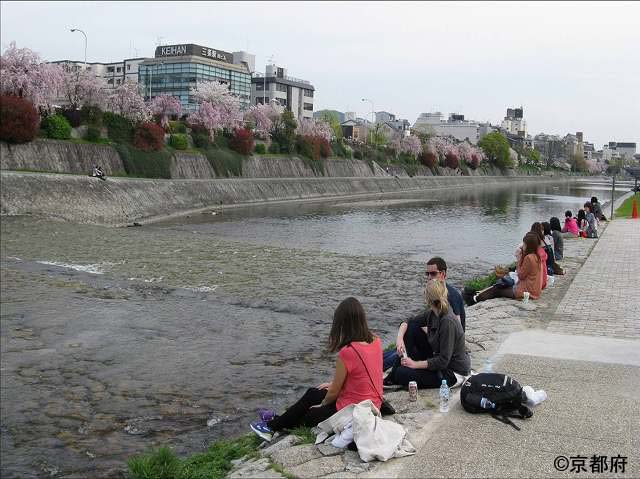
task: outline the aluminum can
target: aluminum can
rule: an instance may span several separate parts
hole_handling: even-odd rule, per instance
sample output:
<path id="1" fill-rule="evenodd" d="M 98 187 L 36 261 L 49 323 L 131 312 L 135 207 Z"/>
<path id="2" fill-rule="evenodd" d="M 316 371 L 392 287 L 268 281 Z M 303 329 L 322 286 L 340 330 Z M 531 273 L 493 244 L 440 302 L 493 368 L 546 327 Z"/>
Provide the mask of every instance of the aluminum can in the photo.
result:
<path id="1" fill-rule="evenodd" d="M 417 383 L 416 381 L 410 381 L 408 385 L 409 396 L 409 400 L 414 402 L 417 401 L 418 390 Z"/>

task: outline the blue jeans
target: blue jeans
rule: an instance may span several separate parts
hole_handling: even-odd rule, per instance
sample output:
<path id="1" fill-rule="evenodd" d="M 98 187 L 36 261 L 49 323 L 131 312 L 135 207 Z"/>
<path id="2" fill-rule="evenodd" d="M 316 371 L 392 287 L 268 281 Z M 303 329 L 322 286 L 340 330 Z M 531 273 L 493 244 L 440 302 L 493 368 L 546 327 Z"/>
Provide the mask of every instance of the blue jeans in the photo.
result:
<path id="1" fill-rule="evenodd" d="M 399 357 L 398 352 L 394 349 L 389 351 L 383 352 L 383 371 L 385 371 L 393 366 L 396 361 Z"/>

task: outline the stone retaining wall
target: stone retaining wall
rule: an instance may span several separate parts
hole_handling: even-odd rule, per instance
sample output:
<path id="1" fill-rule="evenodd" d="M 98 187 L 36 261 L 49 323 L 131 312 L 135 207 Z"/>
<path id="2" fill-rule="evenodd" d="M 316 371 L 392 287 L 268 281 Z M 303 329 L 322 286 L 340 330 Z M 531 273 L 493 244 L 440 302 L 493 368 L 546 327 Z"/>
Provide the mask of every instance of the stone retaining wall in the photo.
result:
<path id="1" fill-rule="evenodd" d="M 117 226 L 175 215 L 185 214 L 196 210 L 227 205 L 259 203 L 265 202 L 393 193 L 511 183 L 515 181 L 554 181 L 549 179 L 520 177 L 442 177 L 438 176 L 405 178 L 381 177 L 349 178 L 214 179 L 210 180 L 162 180 L 119 178 L 110 178 L 106 181 L 84 176 L 1 171 L 0 213 L 8 215 L 30 214 L 49 217 L 55 217 L 74 222 Z"/>

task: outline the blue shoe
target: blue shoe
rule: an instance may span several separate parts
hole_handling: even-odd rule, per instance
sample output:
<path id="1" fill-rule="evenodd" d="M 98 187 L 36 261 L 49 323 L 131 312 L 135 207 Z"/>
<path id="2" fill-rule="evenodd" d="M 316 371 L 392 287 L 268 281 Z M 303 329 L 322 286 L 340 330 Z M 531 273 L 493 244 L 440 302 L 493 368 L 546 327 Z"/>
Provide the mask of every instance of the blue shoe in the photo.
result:
<path id="1" fill-rule="evenodd" d="M 267 422 L 273 420 L 275 416 L 276 415 L 274 411 L 269 409 L 262 408 L 258 410 L 258 414 L 262 422 Z"/>
<path id="2" fill-rule="evenodd" d="M 250 423 L 250 427 L 253 432 L 266 441 L 271 441 L 274 433 L 262 420 L 257 422 Z"/>

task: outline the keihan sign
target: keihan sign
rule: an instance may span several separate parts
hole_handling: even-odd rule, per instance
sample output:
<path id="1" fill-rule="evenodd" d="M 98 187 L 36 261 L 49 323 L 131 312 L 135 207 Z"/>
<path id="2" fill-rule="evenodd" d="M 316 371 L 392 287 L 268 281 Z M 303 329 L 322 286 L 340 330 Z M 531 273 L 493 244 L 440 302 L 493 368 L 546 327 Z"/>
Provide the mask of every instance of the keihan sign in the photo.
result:
<path id="1" fill-rule="evenodd" d="M 193 44 L 184 44 L 180 45 L 158 46 L 155 52 L 155 57 L 186 56 L 199 56 L 229 63 L 233 63 L 233 54 L 219 50 L 218 50 Z"/>

